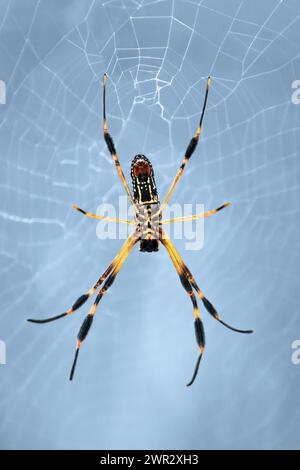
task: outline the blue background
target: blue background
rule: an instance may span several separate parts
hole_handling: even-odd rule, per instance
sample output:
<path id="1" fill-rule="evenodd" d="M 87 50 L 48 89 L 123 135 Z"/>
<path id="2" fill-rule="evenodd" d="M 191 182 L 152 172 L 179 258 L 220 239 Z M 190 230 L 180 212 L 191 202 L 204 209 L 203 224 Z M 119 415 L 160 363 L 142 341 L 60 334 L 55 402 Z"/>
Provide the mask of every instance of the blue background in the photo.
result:
<path id="1" fill-rule="evenodd" d="M 0 365 L 0 448 L 63 448 L 180 449 L 299 448 L 299 408 L 300 366 L 291 364 L 292 342 L 299 338 L 299 139 L 300 107 L 291 102 L 293 80 L 300 79 L 300 5 L 298 0 L 108 1 L 8 0 L 0 2 L 0 78 L 7 82 L 7 105 L 0 105 L 0 273 L 1 279 L 0 338 L 7 344 L 7 365 Z M 71 211 L 72 202 L 93 212 L 102 201 L 116 205 L 124 192 L 104 144 L 101 129 L 101 77 L 106 70 L 110 77 L 107 96 L 109 122 L 127 178 L 134 154 L 144 152 L 153 163 L 161 196 L 165 195 L 178 168 L 186 146 L 197 125 L 207 75 L 211 73 L 213 80 L 200 144 L 172 198 L 172 202 L 202 204 L 209 210 L 230 199 L 234 205 L 205 222 L 205 246 L 198 252 L 185 250 L 185 239 L 175 243 L 205 293 L 228 323 L 255 330 L 255 335 L 243 336 L 226 330 L 201 308 L 206 330 L 207 345 L 197 382 L 189 390 L 184 386 L 191 375 L 196 358 L 192 306 L 164 249 L 152 256 L 133 251 L 108 295 L 102 300 L 92 329 L 80 355 L 75 381 L 67 381 L 77 333 L 88 305 L 68 319 L 42 326 L 26 323 L 27 317 L 44 317 L 62 312 L 99 277 L 121 245 L 122 240 L 99 240 L 96 236 L 96 222 Z"/>

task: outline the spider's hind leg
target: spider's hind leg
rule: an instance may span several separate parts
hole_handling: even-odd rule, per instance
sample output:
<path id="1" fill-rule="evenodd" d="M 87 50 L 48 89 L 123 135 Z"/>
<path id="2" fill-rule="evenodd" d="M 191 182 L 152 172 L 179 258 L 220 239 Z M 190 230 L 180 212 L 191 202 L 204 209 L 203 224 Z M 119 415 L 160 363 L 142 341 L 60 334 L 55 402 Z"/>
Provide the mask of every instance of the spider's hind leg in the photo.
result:
<path id="1" fill-rule="evenodd" d="M 118 258 L 114 266 L 114 268 L 105 281 L 104 285 L 100 290 L 88 314 L 84 320 L 79 331 L 77 338 L 75 354 L 71 369 L 70 376 L 70 380 L 74 379 L 73 378 L 77 362 L 80 348 L 82 343 L 86 338 L 89 331 L 92 325 L 95 314 L 99 303 L 101 299 L 111 286 L 133 247 L 139 238 L 136 232 L 130 236 L 124 244 L 119 253 Z"/>
<path id="2" fill-rule="evenodd" d="M 253 333 L 253 330 L 244 330 L 233 327 L 223 321 L 215 308 L 210 301 L 206 298 L 196 282 L 193 276 L 183 261 L 181 257 L 171 240 L 167 239 L 168 240 L 169 248 L 177 261 L 180 267 L 185 273 L 190 283 L 197 293 L 203 303 L 206 310 L 218 321 L 227 328 L 231 330 L 239 333 L 248 334 Z M 164 234 L 165 238 L 166 236 L 165 232 Z"/>
<path id="3" fill-rule="evenodd" d="M 48 323 L 59 319 L 69 315 L 71 314 L 82 306 L 95 291 L 96 290 L 95 286 L 97 286 L 97 285 L 99 281 L 98 281 L 93 288 L 90 289 L 87 293 L 80 296 L 74 303 L 70 309 L 63 313 L 55 316 L 43 319 L 30 319 L 32 318 L 27 319 L 27 321 L 32 323 L 41 324 Z"/>
<path id="4" fill-rule="evenodd" d="M 160 240 L 167 250 L 178 274 L 182 285 L 191 299 L 193 307 L 195 319 L 194 325 L 195 329 L 196 340 L 199 348 L 199 355 L 197 360 L 192 378 L 186 386 L 191 386 L 196 378 L 205 346 L 205 336 L 204 327 L 200 315 L 195 295 L 193 291 L 192 286 L 186 274 L 182 269 L 173 253 L 170 245 L 171 241 L 166 237 L 162 235 Z"/>
<path id="5" fill-rule="evenodd" d="M 77 310 L 93 295 L 100 286 L 107 278 L 116 266 L 122 254 L 122 250 L 126 249 L 131 239 L 131 235 L 126 241 L 121 249 L 112 262 L 90 290 L 86 293 L 80 296 L 74 303 L 70 309 L 63 313 L 55 316 L 44 319 L 30 319 L 26 320 L 32 323 L 42 324 L 54 321 L 69 315 Z"/>
<path id="6" fill-rule="evenodd" d="M 29 319 L 26 321 L 33 323 L 42 324 L 51 322 L 67 316 L 71 314 L 77 310 L 95 293 L 98 288 L 105 280 L 114 268 L 118 258 L 118 254 L 116 257 L 106 270 L 91 289 L 86 293 L 80 296 L 74 303 L 70 309 L 63 313 L 55 316 L 43 319 Z"/>

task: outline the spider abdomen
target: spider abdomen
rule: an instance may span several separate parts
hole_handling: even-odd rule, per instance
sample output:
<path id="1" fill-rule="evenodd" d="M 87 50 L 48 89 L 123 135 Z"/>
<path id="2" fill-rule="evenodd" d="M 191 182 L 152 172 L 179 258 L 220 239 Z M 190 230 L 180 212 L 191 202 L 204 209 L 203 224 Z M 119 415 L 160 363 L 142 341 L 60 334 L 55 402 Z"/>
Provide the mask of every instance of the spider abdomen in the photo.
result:
<path id="1" fill-rule="evenodd" d="M 159 211 L 159 204 L 155 203 L 156 204 L 141 204 L 137 205 L 138 212 L 136 218 L 137 229 L 140 235 L 140 252 L 151 252 L 159 250 L 159 237 L 161 225 L 161 214 Z"/>

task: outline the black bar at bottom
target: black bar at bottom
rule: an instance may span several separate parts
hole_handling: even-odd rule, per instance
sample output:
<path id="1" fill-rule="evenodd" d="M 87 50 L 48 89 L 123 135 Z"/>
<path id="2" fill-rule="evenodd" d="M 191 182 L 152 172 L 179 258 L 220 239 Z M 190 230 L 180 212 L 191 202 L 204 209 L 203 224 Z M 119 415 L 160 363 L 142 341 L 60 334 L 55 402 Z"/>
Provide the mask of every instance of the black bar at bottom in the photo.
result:
<path id="1" fill-rule="evenodd" d="M 235 451 L 231 450 L 219 450 L 214 451 L 210 450 L 153 450 L 149 451 L 145 450 L 55 450 L 27 450 L 2 450 L 0 453 L 0 463 L 15 462 L 25 464 L 26 462 L 47 463 L 71 463 L 75 462 L 84 464 L 88 463 L 97 465 L 120 465 L 123 467 L 134 468 L 138 465 L 200 465 L 204 463 L 216 462 L 222 464 L 226 462 L 235 462 L 241 464 L 252 462 L 270 462 L 275 456 L 277 464 L 281 462 L 286 465 L 288 459 L 292 457 L 293 459 L 298 458 L 298 451 L 277 451 L 239 450 Z"/>

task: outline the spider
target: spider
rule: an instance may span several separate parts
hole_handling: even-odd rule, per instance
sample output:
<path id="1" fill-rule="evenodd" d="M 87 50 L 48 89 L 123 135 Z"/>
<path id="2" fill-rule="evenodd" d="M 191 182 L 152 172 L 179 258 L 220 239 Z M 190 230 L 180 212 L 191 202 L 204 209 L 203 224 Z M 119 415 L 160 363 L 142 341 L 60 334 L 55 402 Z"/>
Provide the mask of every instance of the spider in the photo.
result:
<path id="1" fill-rule="evenodd" d="M 114 163 L 119 176 L 135 212 L 135 220 L 116 219 L 98 215 L 88 212 L 73 204 L 73 208 L 90 218 L 134 225 L 134 231 L 127 239 L 114 259 L 103 274 L 89 291 L 79 297 L 67 311 L 59 315 L 44 319 L 28 319 L 29 322 L 40 323 L 47 323 L 68 316 L 77 310 L 99 289 L 98 294 L 88 314 L 85 318 L 78 333 L 74 358 L 69 379 L 73 379 L 74 374 L 80 348 L 87 336 L 93 322 L 99 302 L 111 286 L 133 247 L 139 242 L 139 248 L 141 252 L 158 252 L 160 243 L 165 247 L 179 276 L 182 285 L 191 300 L 195 319 L 194 323 L 196 339 L 199 349 L 199 353 L 192 378 L 187 386 L 192 385 L 197 375 L 205 344 L 205 334 L 197 303 L 195 291 L 209 314 L 227 328 L 240 333 L 252 333 L 252 330 L 240 330 L 229 325 L 222 320 L 212 303 L 206 298 L 172 242 L 163 228 L 164 224 L 190 221 L 208 217 L 231 205 L 228 202 L 213 210 L 189 216 L 166 220 L 162 220 L 162 213 L 182 175 L 186 165 L 196 149 L 201 132 L 211 81 L 211 76 L 207 80 L 204 101 L 198 127 L 187 148 L 181 165 L 161 206 L 159 199 L 152 164 L 145 155 L 139 154 L 134 157 L 131 164 L 132 194 L 129 188 L 120 164 L 113 140 L 108 131 L 106 115 L 106 84 L 108 76 L 105 72 L 103 79 L 103 128 L 105 141 Z"/>

